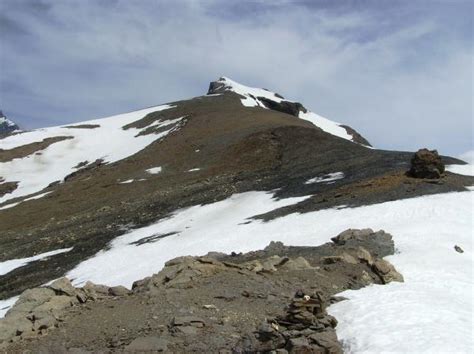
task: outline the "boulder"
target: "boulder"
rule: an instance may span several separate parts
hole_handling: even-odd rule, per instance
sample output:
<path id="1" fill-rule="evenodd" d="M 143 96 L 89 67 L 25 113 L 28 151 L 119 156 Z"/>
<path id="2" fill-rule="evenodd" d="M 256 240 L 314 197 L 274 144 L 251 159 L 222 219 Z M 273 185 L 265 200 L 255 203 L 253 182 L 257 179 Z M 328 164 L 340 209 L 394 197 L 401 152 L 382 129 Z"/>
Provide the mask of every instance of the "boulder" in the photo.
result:
<path id="1" fill-rule="evenodd" d="M 436 150 L 429 150 L 425 148 L 417 151 L 414 155 L 411 160 L 411 167 L 409 171 L 408 170 L 408 175 L 415 178 L 434 179 L 439 179 L 445 170 L 445 166 L 441 158 Z"/>
<path id="2" fill-rule="evenodd" d="M 55 293 L 59 295 L 76 296 L 76 290 L 68 278 L 64 277 L 56 280 L 48 286 L 46 287 L 55 291 Z"/>
<path id="3" fill-rule="evenodd" d="M 403 276 L 399 273 L 398 273 L 393 265 L 387 261 L 382 259 L 377 259 L 373 264 L 372 268 L 376 274 L 380 277 L 383 283 L 386 284 L 392 281 L 403 282 L 404 280 Z"/>

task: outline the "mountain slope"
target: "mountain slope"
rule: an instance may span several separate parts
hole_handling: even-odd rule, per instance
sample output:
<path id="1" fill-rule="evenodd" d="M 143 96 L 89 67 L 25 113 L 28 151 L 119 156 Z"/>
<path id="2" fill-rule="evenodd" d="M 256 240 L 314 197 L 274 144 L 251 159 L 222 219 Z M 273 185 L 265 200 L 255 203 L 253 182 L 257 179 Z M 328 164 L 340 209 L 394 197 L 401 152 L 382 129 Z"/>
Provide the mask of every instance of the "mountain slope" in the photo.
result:
<path id="1" fill-rule="evenodd" d="M 265 90 L 250 88 L 223 78 L 211 84 L 207 95 L 103 119 L 21 133 L 0 140 L 0 222 L 2 229 L 0 240 L 0 271 L 0 299 L 9 299 L 28 288 L 40 285 L 67 274 L 78 284 L 91 279 L 106 283 L 128 285 L 135 280 L 158 271 L 166 261 L 175 256 L 213 251 L 249 251 L 263 246 L 273 239 L 286 239 L 294 243 L 319 243 L 339 232 L 338 215 L 355 210 L 349 220 L 376 222 L 355 207 L 375 205 L 373 212 L 377 214 L 377 203 L 447 192 L 467 192 L 466 186 L 473 185 L 473 178 L 448 172 L 439 180 L 416 179 L 406 176 L 412 153 L 371 149 L 353 130 L 315 115 L 298 103 L 287 101 L 280 96 Z M 388 215 L 381 224 L 392 227 L 397 213 Z M 444 163 L 463 163 L 455 159 L 443 156 Z"/>

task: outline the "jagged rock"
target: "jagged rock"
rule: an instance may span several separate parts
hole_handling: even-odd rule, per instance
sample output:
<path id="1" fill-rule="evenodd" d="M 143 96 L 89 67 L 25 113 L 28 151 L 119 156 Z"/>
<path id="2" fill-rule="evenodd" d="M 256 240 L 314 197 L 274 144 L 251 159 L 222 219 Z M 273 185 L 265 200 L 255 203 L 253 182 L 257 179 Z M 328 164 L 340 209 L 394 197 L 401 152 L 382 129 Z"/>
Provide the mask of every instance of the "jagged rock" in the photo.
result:
<path id="1" fill-rule="evenodd" d="M 338 235 L 335 237 L 331 238 L 332 241 L 338 245 L 343 245 L 352 240 L 361 241 L 363 241 L 367 239 L 370 235 L 374 234 L 374 232 L 371 228 L 367 228 L 365 229 L 348 229 L 342 232 Z"/>
<path id="2" fill-rule="evenodd" d="M 342 232 L 337 236 L 330 239 L 337 245 L 357 248 L 358 247 L 363 247 L 371 252 L 370 253 L 377 257 L 384 257 L 394 253 L 395 249 L 393 239 L 391 235 L 382 230 L 375 232 L 369 228 L 365 229 L 349 229 Z"/>
<path id="3" fill-rule="evenodd" d="M 464 253 L 464 251 L 460 246 L 456 245 L 455 244 L 454 248 L 456 252 L 460 253 Z"/>
<path id="4" fill-rule="evenodd" d="M 417 151 L 414 155 L 411 160 L 411 167 L 407 174 L 410 176 L 416 178 L 439 179 L 445 170 L 445 166 L 441 158 L 436 150 L 429 150 L 425 148 Z"/>
<path id="5" fill-rule="evenodd" d="M 51 284 L 47 286 L 49 288 L 53 290 L 59 295 L 63 294 L 69 296 L 76 296 L 76 290 L 69 280 L 65 277 L 58 279 Z"/>
<path id="6" fill-rule="evenodd" d="M 258 96 L 257 99 L 265 105 L 269 109 L 273 110 L 292 115 L 298 118 L 300 111 L 306 113 L 307 110 L 301 103 L 297 102 L 285 101 L 283 100 L 279 102 L 263 97 Z"/>
<path id="7" fill-rule="evenodd" d="M 381 259 L 377 259 L 374 263 L 372 267 L 373 269 L 376 273 L 380 277 L 384 284 L 386 284 L 392 281 L 403 282 L 404 280 L 402 275 L 396 271 L 395 267 L 392 264 L 385 260 Z"/>

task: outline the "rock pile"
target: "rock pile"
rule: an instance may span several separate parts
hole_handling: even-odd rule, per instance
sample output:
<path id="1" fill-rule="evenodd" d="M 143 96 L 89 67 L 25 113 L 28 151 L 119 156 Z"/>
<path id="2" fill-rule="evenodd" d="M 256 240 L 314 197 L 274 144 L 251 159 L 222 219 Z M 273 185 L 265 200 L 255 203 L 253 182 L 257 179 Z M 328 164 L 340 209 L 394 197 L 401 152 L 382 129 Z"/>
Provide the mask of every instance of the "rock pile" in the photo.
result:
<path id="1" fill-rule="evenodd" d="M 411 167 L 409 171 L 408 170 L 408 175 L 415 178 L 439 179 L 445 170 L 445 166 L 441 158 L 436 150 L 429 150 L 425 148 L 417 151 L 411 160 Z"/>
<path id="2" fill-rule="evenodd" d="M 83 288 L 75 288 L 67 278 L 60 278 L 49 285 L 42 287 L 30 289 L 23 292 L 16 303 L 6 314 L 4 319 L 0 320 L 0 348 L 8 343 L 21 339 L 34 337 L 46 334 L 50 328 L 56 327 L 59 322 L 63 320 L 63 317 L 67 308 L 90 301 L 95 301 L 102 298 L 113 296 L 123 296 L 129 294 L 129 290 L 122 286 L 110 287 L 102 285 L 97 285 L 91 282 L 87 282 Z"/>
<path id="3" fill-rule="evenodd" d="M 302 290 L 296 292 L 294 299 L 288 307 L 284 316 L 279 317 L 265 321 L 258 327 L 256 331 L 243 337 L 235 349 L 236 353 L 257 352 L 266 352 L 275 351 L 279 353 L 328 353 L 335 354 L 343 352 L 335 331 L 337 320 L 326 312 L 326 301 L 320 292 L 316 292 L 311 295 L 305 294 Z"/>

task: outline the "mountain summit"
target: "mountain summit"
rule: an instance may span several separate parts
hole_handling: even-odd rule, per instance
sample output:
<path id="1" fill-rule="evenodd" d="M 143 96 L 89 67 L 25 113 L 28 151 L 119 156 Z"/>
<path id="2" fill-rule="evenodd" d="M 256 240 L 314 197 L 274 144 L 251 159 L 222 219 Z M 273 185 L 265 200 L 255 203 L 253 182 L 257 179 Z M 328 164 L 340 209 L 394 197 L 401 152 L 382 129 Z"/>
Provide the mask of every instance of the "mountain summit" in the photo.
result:
<path id="1" fill-rule="evenodd" d="M 15 123 L 7 118 L 0 109 L 0 137 L 4 137 L 12 133 L 13 132 L 20 130 L 19 126 Z"/>
<path id="2" fill-rule="evenodd" d="M 211 82 L 209 86 L 208 95 L 212 95 L 233 92 L 242 97 L 242 104 L 247 107 L 259 107 L 278 111 L 289 114 L 302 119 L 309 121 L 322 130 L 336 136 L 367 146 L 371 146 L 368 141 L 352 128 L 330 120 L 307 110 L 301 103 L 287 100 L 279 94 L 263 89 L 250 87 L 243 85 L 225 77 L 221 77 L 219 80 Z"/>

